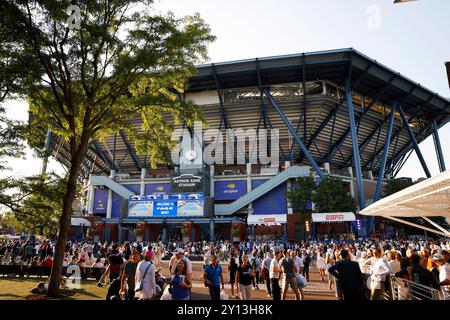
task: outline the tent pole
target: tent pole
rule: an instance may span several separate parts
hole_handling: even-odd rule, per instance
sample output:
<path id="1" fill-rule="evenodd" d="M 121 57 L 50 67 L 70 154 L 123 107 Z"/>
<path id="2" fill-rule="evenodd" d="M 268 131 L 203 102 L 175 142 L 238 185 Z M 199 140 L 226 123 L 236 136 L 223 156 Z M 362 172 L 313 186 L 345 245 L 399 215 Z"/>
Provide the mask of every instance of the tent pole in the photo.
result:
<path id="1" fill-rule="evenodd" d="M 408 225 L 424 230 L 435 233 L 436 234 L 442 235 L 446 237 L 450 236 L 450 232 L 445 233 L 422 226 L 397 218 L 390 216 L 382 216 L 389 219 L 395 221 Z"/>
<path id="2" fill-rule="evenodd" d="M 450 235 L 450 232 L 433 221 L 427 217 L 420 217 L 422 218 L 426 221 L 432 225 L 445 233 L 448 233 L 446 234 Z"/>

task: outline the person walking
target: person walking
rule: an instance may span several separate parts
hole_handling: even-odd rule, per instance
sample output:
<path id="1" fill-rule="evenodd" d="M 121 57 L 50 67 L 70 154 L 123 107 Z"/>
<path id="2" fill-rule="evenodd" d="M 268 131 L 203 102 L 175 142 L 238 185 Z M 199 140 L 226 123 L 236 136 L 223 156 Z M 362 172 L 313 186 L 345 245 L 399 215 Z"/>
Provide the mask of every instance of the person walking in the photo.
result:
<path id="1" fill-rule="evenodd" d="M 252 278 L 252 282 L 253 286 L 254 289 L 259 290 L 259 281 L 260 275 L 261 261 L 259 257 L 258 256 L 258 251 L 256 250 L 254 250 L 251 264 L 254 272 L 255 273 L 255 277 Z"/>
<path id="2" fill-rule="evenodd" d="M 296 300 L 300 300 L 300 296 L 295 275 L 297 271 L 296 267 L 292 258 L 291 257 L 290 250 L 286 250 L 284 253 L 284 257 L 279 263 L 282 274 L 281 273 L 282 279 L 282 300 L 286 300 L 286 295 L 289 287 L 289 285 L 294 292 L 296 297 Z"/>
<path id="3" fill-rule="evenodd" d="M 202 276 L 205 283 L 208 286 L 211 299 L 214 300 L 220 300 L 220 284 L 222 284 L 222 289 L 224 289 L 224 282 L 222 272 L 222 268 L 218 261 L 217 257 L 215 255 L 211 255 L 210 260 L 210 264 L 205 268 Z"/>
<path id="4" fill-rule="evenodd" d="M 120 293 L 122 300 L 134 300 L 135 294 L 135 279 L 137 267 L 141 259 L 140 253 L 136 250 L 133 250 L 129 260 L 125 263 L 123 269 L 121 278 L 121 289 Z"/>
<path id="5" fill-rule="evenodd" d="M 351 257 L 348 251 L 344 249 L 341 252 L 341 259 L 336 263 L 332 265 L 328 268 L 328 273 L 335 277 L 337 280 L 337 285 L 339 290 L 341 291 L 343 300 L 366 300 L 366 297 L 364 289 L 364 280 L 359 264 L 356 262 L 351 260 Z"/>
<path id="6" fill-rule="evenodd" d="M 322 251 L 319 251 L 317 254 L 317 258 L 316 265 L 318 270 L 321 278 L 321 281 L 325 281 L 325 271 L 327 268 L 325 259 Z"/>
<path id="7" fill-rule="evenodd" d="M 231 287 L 231 296 L 234 297 L 238 298 L 238 285 L 236 281 L 236 274 L 238 267 L 236 260 L 233 256 L 230 260 L 229 266 L 228 267 L 229 275 L 229 279 Z M 234 288 L 236 285 L 236 297 L 234 293 Z"/>
<path id="8" fill-rule="evenodd" d="M 271 297 L 272 295 L 271 287 L 270 272 L 270 267 L 272 259 L 270 252 L 267 252 L 265 256 L 265 258 L 262 263 L 262 267 L 261 274 L 264 279 L 266 286 L 267 297 Z"/>
<path id="9" fill-rule="evenodd" d="M 312 261 L 312 259 L 310 255 L 309 250 L 304 250 L 303 253 L 303 261 L 304 267 L 302 275 L 306 278 L 307 282 L 309 282 L 309 268 Z"/>
<path id="10" fill-rule="evenodd" d="M 279 284 L 280 273 L 279 262 L 281 255 L 280 251 L 275 251 L 274 260 L 273 258 L 270 264 L 269 274 L 271 285 L 273 300 L 277 301 L 281 300 L 281 290 Z"/>
<path id="11" fill-rule="evenodd" d="M 147 250 L 147 251 L 144 257 L 144 261 L 140 261 L 137 266 L 136 270 L 135 279 L 135 296 L 140 300 L 149 300 L 155 297 L 156 293 L 155 268 L 152 261 L 154 254 L 152 250 Z"/>
<path id="12" fill-rule="evenodd" d="M 255 276 L 255 273 L 252 266 L 249 264 L 247 255 L 242 256 L 242 264 L 238 267 L 236 275 L 236 281 L 238 284 L 238 289 L 240 294 L 241 300 L 251 300 L 252 285 L 252 281 Z"/>
<path id="13" fill-rule="evenodd" d="M 375 262 L 373 266 L 373 270 L 371 276 L 371 300 L 381 300 L 383 292 L 385 291 L 385 285 L 386 277 L 393 273 L 388 262 L 382 255 L 382 252 L 380 248 L 374 248 L 373 253 L 375 258 Z"/>
<path id="14" fill-rule="evenodd" d="M 170 282 L 172 286 L 172 300 L 190 300 L 190 289 L 192 288 L 192 284 L 186 276 L 187 274 L 187 270 L 185 262 L 185 259 L 182 259 L 178 262 L 176 274 L 172 276 L 172 278 Z"/>

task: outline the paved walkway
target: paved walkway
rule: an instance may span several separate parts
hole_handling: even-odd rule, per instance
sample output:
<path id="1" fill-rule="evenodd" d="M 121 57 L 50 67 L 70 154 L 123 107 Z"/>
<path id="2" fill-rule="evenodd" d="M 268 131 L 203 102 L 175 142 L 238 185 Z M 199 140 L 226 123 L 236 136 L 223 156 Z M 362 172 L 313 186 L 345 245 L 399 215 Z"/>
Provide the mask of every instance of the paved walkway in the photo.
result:
<path id="1" fill-rule="evenodd" d="M 329 290 L 327 281 L 321 281 L 318 271 L 314 268 L 310 270 L 310 281 L 307 287 L 303 289 L 304 297 L 305 300 L 336 300 L 335 294 L 334 290 Z M 193 279 L 192 300 L 209 300 L 210 298 L 208 288 L 205 287 L 201 278 L 202 262 L 193 262 Z M 267 296 L 264 284 L 259 284 L 259 290 L 252 290 L 252 300 L 271 300 L 272 298 Z M 225 272 L 228 268 L 228 263 L 226 262 L 221 263 L 221 264 L 224 271 L 225 291 L 231 297 L 231 287 L 229 283 L 229 279 L 228 272 Z M 164 261 L 157 265 L 162 268 L 161 274 L 169 275 L 168 266 L 168 261 Z M 286 298 L 288 300 L 295 300 L 295 295 L 290 289 Z"/>

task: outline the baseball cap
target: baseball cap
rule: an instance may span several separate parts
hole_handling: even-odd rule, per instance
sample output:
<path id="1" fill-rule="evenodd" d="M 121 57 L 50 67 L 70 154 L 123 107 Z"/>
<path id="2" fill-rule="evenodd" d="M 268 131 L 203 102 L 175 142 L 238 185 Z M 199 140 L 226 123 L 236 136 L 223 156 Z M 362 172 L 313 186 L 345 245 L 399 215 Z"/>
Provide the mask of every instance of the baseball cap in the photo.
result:
<path id="1" fill-rule="evenodd" d="M 184 249 L 180 248 L 177 248 L 175 251 L 175 254 L 184 254 L 185 252 L 184 253 Z"/>
<path id="2" fill-rule="evenodd" d="M 438 253 L 437 253 L 433 255 L 433 260 L 437 261 L 439 260 L 443 260 L 445 259 L 443 255 Z"/>
<path id="3" fill-rule="evenodd" d="M 215 255 L 211 255 L 209 259 L 211 261 L 217 258 Z"/>

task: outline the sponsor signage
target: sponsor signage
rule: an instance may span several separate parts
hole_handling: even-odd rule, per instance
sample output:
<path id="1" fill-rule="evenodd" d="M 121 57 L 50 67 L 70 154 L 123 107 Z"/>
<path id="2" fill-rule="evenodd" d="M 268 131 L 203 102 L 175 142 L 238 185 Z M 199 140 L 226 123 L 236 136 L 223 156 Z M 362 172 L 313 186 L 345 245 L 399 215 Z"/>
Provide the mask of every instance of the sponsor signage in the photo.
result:
<path id="1" fill-rule="evenodd" d="M 236 200 L 243 196 L 247 193 L 247 180 L 231 180 L 229 181 L 216 181 L 214 184 L 214 198 L 217 200 Z"/>
<path id="2" fill-rule="evenodd" d="M 203 180 L 202 176 L 198 175 L 190 174 L 180 174 L 182 175 L 171 177 L 171 192 L 176 194 L 177 193 L 197 193 L 203 191 Z"/>
<path id="3" fill-rule="evenodd" d="M 319 222 L 317 223 L 330 222 L 332 223 L 337 222 L 347 222 L 356 221 L 356 218 L 353 212 L 344 212 L 342 213 L 316 213 L 312 214 L 312 220 L 314 223 Z"/>
<path id="4" fill-rule="evenodd" d="M 170 183 L 160 183 L 156 184 L 147 184 L 145 187 L 145 194 L 148 195 L 169 195 L 170 191 Z"/>
<path id="5" fill-rule="evenodd" d="M 287 222 L 287 215 L 283 214 L 278 214 L 274 215 L 249 215 L 247 219 L 247 224 L 282 224 Z"/>

